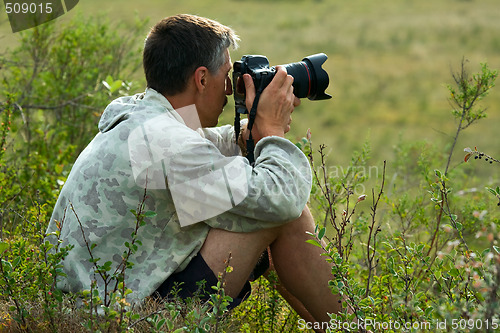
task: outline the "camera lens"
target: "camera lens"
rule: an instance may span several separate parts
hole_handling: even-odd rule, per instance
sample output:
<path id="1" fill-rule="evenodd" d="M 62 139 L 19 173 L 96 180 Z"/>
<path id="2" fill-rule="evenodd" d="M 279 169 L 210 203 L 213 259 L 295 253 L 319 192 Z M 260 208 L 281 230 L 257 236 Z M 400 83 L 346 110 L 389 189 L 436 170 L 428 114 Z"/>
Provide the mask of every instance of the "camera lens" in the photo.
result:
<path id="1" fill-rule="evenodd" d="M 288 74 L 294 77 L 294 81 L 293 85 L 294 89 L 294 94 L 299 98 L 303 98 L 307 97 L 311 100 L 322 100 L 331 98 L 331 96 L 325 93 L 325 91 L 329 84 L 329 77 L 326 71 L 320 66 L 326 61 L 327 57 L 324 53 L 320 53 L 306 57 L 301 61 L 284 65 Z"/>

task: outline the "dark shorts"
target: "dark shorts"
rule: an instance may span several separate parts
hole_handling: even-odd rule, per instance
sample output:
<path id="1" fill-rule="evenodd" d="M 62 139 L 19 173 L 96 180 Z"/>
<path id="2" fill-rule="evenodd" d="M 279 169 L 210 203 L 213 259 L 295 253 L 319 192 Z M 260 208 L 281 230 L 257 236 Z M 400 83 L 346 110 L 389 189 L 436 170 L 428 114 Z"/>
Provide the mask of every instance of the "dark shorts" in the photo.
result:
<path id="1" fill-rule="evenodd" d="M 183 271 L 173 274 L 163 282 L 153 295 L 153 297 L 167 299 L 171 298 L 175 295 L 179 298 L 184 299 L 196 296 L 205 301 L 209 299 L 210 295 L 215 293 L 216 291 L 210 287 L 216 286 L 218 281 L 216 276 L 206 263 L 202 256 L 198 253 Z M 250 295 L 251 289 L 249 281 L 247 281 L 239 294 L 229 305 L 229 309 L 235 308 Z M 205 281 L 205 283 L 200 286 L 200 281 Z"/>

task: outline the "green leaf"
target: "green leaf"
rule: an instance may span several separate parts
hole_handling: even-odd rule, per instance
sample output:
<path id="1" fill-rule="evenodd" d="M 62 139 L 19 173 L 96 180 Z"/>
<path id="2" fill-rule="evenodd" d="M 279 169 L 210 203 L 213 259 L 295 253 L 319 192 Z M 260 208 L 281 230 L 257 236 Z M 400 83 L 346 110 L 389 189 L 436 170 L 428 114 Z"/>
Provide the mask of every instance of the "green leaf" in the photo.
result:
<path id="1" fill-rule="evenodd" d="M 54 297 L 54 299 L 61 303 L 63 302 L 63 292 L 59 289 L 54 289 L 54 291 L 52 293 L 52 297 Z"/>
<path id="2" fill-rule="evenodd" d="M 56 164 L 54 168 L 55 168 L 55 171 L 57 174 L 61 174 L 63 170 L 63 165 L 59 164 Z"/>
<path id="3" fill-rule="evenodd" d="M 15 258 L 12 263 L 12 265 L 15 269 L 18 266 L 21 261 L 21 256 L 20 258 L 19 256 Z"/>
<path id="4" fill-rule="evenodd" d="M 0 242 L 0 255 L 4 252 L 9 248 L 9 244 L 5 242 Z"/>
<path id="5" fill-rule="evenodd" d="M 115 80 L 117 81 L 114 81 L 111 85 L 109 89 L 111 93 L 113 93 L 122 87 L 123 81 L 119 80 Z"/>
<path id="6" fill-rule="evenodd" d="M 497 193 L 494 189 L 490 188 L 486 188 L 489 192 L 496 196 L 497 194 Z"/>
<path id="7" fill-rule="evenodd" d="M 324 227 L 319 231 L 318 235 L 318 239 L 320 239 L 321 240 L 324 236 L 326 232 L 326 228 Z"/>
<path id="8" fill-rule="evenodd" d="M 112 93 L 113 93 L 122 87 L 123 83 L 123 81 L 121 80 L 115 80 L 110 76 L 108 75 L 105 80 L 102 81 L 102 84 Z"/>
<path id="9" fill-rule="evenodd" d="M 148 211 L 144 213 L 144 216 L 149 218 L 157 216 L 157 213 L 153 211 Z"/>
<path id="10" fill-rule="evenodd" d="M 427 307 L 425 310 L 425 314 L 427 317 L 433 312 L 434 308 L 431 306 Z"/>
<path id="11" fill-rule="evenodd" d="M 163 318 L 157 322 L 156 325 L 157 330 L 159 330 L 164 324 L 166 320 L 167 319 Z"/>
<path id="12" fill-rule="evenodd" d="M 454 276 L 452 277 L 457 277 L 459 274 L 459 272 L 457 268 L 454 268 L 449 271 L 449 275 Z"/>
<path id="13" fill-rule="evenodd" d="M 320 248 L 322 248 L 318 241 L 314 239 L 309 239 L 311 240 L 308 240 L 305 242 L 311 244 Z"/>

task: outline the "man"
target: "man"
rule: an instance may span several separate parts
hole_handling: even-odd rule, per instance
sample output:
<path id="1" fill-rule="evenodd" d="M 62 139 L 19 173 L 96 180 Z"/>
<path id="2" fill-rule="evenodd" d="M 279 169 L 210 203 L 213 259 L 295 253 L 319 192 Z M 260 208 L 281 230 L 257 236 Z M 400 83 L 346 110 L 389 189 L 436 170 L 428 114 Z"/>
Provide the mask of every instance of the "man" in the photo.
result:
<path id="1" fill-rule="evenodd" d="M 134 292 L 128 298 L 139 301 L 150 295 L 168 298 L 177 287 L 182 298 L 195 293 L 200 281 L 205 281 L 205 292 L 217 282 L 217 275 L 224 270 L 229 257 L 233 271 L 225 276 L 225 292 L 234 299 L 232 306 L 236 306 L 250 290 L 248 280 L 261 254 L 268 248 L 275 269 L 290 301 L 304 316 L 312 315 L 317 321 L 329 321 L 328 313 L 339 311 L 338 297 L 332 294 L 328 286 L 332 270 L 321 255 L 321 250 L 304 242 L 309 238 L 305 231 L 314 231 L 314 222 L 306 206 L 311 186 L 311 173 L 307 159 L 296 146 L 283 137 L 290 127 L 291 114 L 300 101 L 293 94 L 292 79 L 281 66 L 272 81 L 261 94 L 252 135 L 255 141 L 255 165 L 250 165 L 240 152 L 232 125 L 214 128 L 232 90 L 229 73 L 232 68 L 229 47 L 237 47 L 238 38 L 231 29 L 211 20 L 191 15 L 177 15 L 163 20 L 153 27 L 145 42 L 143 62 L 148 87 L 145 93 L 116 99 L 104 111 L 99 124 L 100 131 L 76 161 L 56 204 L 48 232 L 61 231 L 61 240 L 74 246 L 63 263 L 67 276 L 58 282 L 61 289 L 75 292 L 90 288 L 92 281 L 96 281 L 102 297 L 113 288 L 96 271 L 93 261 L 99 257 L 98 266 L 110 261 L 109 274 L 119 271 L 131 242 L 138 247 L 127 260 L 134 265 L 126 269 L 124 276 L 125 285 Z M 251 108 L 256 93 L 250 75 L 244 75 L 247 109 Z M 153 211 L 157 215 L 145 214 L 143 226 L 131 212 L 140 204 L 141 211 Z M 250 135 L 244 128 L 240 142 Z"/>

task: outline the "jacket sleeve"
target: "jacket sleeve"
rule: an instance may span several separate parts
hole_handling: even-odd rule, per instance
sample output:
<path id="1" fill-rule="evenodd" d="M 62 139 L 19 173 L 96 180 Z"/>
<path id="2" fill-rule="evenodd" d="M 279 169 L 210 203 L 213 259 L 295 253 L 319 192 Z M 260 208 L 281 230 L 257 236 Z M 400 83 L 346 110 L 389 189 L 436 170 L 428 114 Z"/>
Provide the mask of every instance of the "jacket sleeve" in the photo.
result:
<path id="1" fill-rule="evenodd" d="M 256 160 L 253 169 L 244 158 L 245 166 L 244 170 L 247 177 L 247 192 L 245 198 L 231 209 L 205 221 L 209 226 L 236 232 L 248 232 L 276 226 L 286 223 L 300 216 L 308 200 L 312 182 L 312 176 L 308 160 L 298 148 L 288 140 L 277 137 L 268 137 L 259 141 L 255 148 Z M 238 170 L 234 170 L 235 175 Z"/>
<path id="2" fill-rule="evenodd" d="M 247 159 L 239 155 L 227 156 L 221 152 L 219 145 L 185 126 L 179 126 L 177 122 L 163 122 L 156 119 L 150 123 L 143 123 L 140 130 L 135 136 L 133 150 L 130 155 L 136 157 L 131 159 L 136 183 L 143 177 L 143 182 L 149 189 L 162 187 L 169 191 L 174 204 L 177 217 L 182 228 L 196 223 L 205 223 L 212 227 L 231 231 L 248 232 L 279 225 L 299 217 L 309 197 L 311 187 L 312 177 L 308 161 L 304 154 L 291 142 L 281 137 L 267 137 L 260 140 L 255 147 L 256 162 L 253 166 L 249 165 Z M 222 142 L 229 138 L 231 130 L 227 128 L 218 134 Z"/>
<path id="3" fill-rule="evenodd" d="M 256 161 L 254 166 L 249 165 L 247 159 L 241 156 L 224 156 L 213 143 L 198 136 L 184 136 L 181 148 L 164 162 L 167 181 L 181 226 L 203 222 L 212 227 L 233 231 L 248 232 L 285 223 L 300 216 L 310 194 L 312 179 L 311 171 L 307 158 L 297 147 L 288 140 L 278 137 L 267 137 L 259 141 L 255 148 Z"/>

